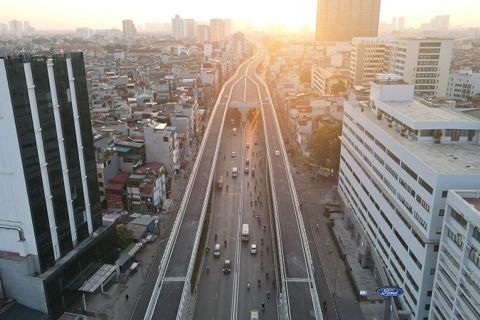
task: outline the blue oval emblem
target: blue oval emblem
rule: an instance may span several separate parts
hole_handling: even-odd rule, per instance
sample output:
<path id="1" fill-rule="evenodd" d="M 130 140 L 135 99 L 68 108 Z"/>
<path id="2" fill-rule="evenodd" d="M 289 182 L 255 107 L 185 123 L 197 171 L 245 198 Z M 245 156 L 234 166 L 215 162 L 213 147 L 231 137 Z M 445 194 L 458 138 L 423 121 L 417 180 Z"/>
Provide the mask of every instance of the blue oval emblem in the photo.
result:
<path id="1" fill-rule="evenodd" d="M 398 296 L 403 295 L 404 291 L 401 288 L 397 287 L 393 287 L 385 286 L 387 287 L 383 287 L 376 289 L 376 293 L 385 297 L 394 297 Z"/>

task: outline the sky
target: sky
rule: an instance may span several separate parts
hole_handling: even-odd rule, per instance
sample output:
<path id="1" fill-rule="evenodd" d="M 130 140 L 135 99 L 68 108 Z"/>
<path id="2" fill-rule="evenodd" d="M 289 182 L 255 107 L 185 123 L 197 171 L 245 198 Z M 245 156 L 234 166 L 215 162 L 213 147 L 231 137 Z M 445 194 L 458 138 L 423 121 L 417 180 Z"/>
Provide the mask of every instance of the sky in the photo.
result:
<path id="1" fill-rule="evenodd" d="M 79 27 L 86 27 L 94 29 L 122 28 L 122 20 L 131 19 L 137 25 L 144 25 L 150 22 L 164 22 L 171 21 L 175 14 L 179 14 L 181 18 L 192 18 L 198 21 L 207 21 L 212 18 L 250 20 L 257 24 L 282 24 L 291 29 L 304 25 L 309 25 L 313 30 L 315 26 L 317 0 L 299 0 L 280 2 L 276 0 L 246 0 L 236 1 L 214 0 L 192 0 L 172 1 L 144 0 L 137 2 L 94 0 L 13 0 L 0 0 L 0 23 L 8 24 L 10 20 L 29 21 L 31 26 L 38 30 L 73 30 Z M 480 27 L 478 16 L 480 12 L 480 0 L 383 0 L 381 6 L 380 21 L 391 22 L 393 17 L 405 17 L 405 26 L 418 28 L 422 22 L 428 22 L 437 15 L 450 15 L 450 21 L 451 27 L 461 26 L 466 27 Z"/>

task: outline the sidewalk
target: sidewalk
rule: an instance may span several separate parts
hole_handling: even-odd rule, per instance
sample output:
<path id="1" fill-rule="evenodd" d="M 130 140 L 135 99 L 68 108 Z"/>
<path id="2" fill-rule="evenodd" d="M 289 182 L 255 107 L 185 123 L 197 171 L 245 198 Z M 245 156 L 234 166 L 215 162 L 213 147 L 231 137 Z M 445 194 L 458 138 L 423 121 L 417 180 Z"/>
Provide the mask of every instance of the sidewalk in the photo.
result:
<path id="1" fill-rule="evenodd" d="M 359 246 L 353 238 L 351 232 L 344 227 L 344 218 L 342 213 L 330 213 L 330 219 L 334 224 L 330 223 L 324 213 L 323 203 L 328 202 L 339 202 L 343 208 L 343 204 L 337 192 L 333 191 L 331 183 L 311 182 L 311 176 L 303 166 L 298 166 L 297 171 L 292 169 L 292 173 L 304 216 L 309 217 L 305 221 L 305 228 L 311 228 L 315 240 L 316 248 L 320 256 L 331 294 L 334 298 L 341 319 L 357 319 L 361 317 L 349 314 L 346 305 L 353 302 L 358 304 L 362 311 L 364 319 L 382 319 L 385 307 L 384 298 L 375 294 L 375 289 L 379 287 L 371 271 L 367 268 L 363 269 L 356 258 Z M 359 302 L 359 290 L 368 292 L 366 297 L 362 296 Z M 351 278 L 355 284 L 350 283 Z M 311 250 L 315 250 L 312 245 Z"/>

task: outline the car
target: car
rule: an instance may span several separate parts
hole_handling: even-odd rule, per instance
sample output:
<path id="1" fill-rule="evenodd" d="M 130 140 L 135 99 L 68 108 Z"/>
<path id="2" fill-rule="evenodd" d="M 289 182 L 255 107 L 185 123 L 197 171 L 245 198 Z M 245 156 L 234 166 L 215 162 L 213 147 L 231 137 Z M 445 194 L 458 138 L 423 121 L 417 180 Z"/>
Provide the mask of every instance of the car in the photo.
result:
<path id="1" fill-rule="evenodd" d="M 227 94 L 223 97 L 226 99 L 228 99 L 228 95 Z"/>
<path id="2" fill-rule="evenodd" d="M 220 244 L 215 244 L 214 251 L 213 255 L 215 256 L 213 257 L 220 257 L 221 253 Z"/>
<path id="3" fill-rule="evenodd" d="M 252 244 L 251 247 L 251 252 L 252 254 L 256 254 L 257 252 L 257 246 L 256 244 Z"/>
<path id="4" fill-rule="evenodd" d="M 225 273 L 230 273 L 231 271 L 231 260 L 224 260 L 223 271 Z"/>
<path id="5" fill-rule="evenodd" d="M 236 156 L 235 152 L 232 152 L 231 155 L 231 157 L 235 157 Z"/>
<path id="6" fill-rule="evenodd" d="M 249 165 L 250 162 L 249 159 L 246 159 L 246 165 Z"/>
<path id="7" fill-rule="evenodd" d="M 254 144 L 257 145 L 258 145 L 258 140 L 255 140 Z"/>
<path id="8" fill-rule="evenodd" d="M 269 102 L 269 98 L 267 96 L 265 99 L 266 102 Z"/>
<path id="9" fill-rule="evenodd" d="M 251 175 L 254 176 L 255 174 L 255 170 L 253 167 L 251 170 Z"/>
<path id="10" fill-rule="evenodd" d="M 250 144 L 248 143 L 246 143 L 246 148 L 249 148 L 250 146 Z"/>
<path id="11" fill-rule="evenodd" d="M 280 156 L 280 151 L 278 150 L 275 151 L 275 156 Z"/>
<path id="12" fill-rule="evenodd" d="M 249 172 L 249 168 L 247 167 L 245 167 L 244 172 L 246 174 L 250 173 Z"/>

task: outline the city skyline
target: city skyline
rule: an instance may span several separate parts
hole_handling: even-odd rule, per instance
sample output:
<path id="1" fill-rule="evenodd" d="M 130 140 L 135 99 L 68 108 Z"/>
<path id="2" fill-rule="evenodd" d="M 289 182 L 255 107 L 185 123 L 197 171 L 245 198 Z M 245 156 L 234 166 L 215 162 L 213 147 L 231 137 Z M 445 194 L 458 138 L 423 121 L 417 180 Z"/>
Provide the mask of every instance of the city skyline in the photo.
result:
<path id="1" fill-rule="evenodd" d="M 208 4 L 188 0 L 182 4 L 182 8 L 164 8 L 158 6 L 161 15 L 155 10 L 140 10 L 136 12 L 122 6 L 112 6 L 106 3 L 87 0 L 80 3 L 70 3 L 64 0 L 51 0 L 48 7 L 43 3 L 36 2 L 29 0 L 23 0 L 10 4 L 0 12 L 0 23 L 8 24 L 10 20 L 28 21 L 37 31 L 46 30 L 74 30 L 80 27 L 85 27 L 96 29 L 122 28 L 122 20 L 131 19 L 137 25 L 145 26 L 146 23 L 163 22 L 170 22 L 177 13 L 183 19 L 192 18 L 198 21 L 208 21 L 214 18 L 253 21 L 257 26 L 271 24 L 282 24 L 289 29 L 293 29 L 308 25 L 313 32 L 315 28 L 317 11 L 317 1 L 305 0 L 298 0 L 295 6 L 277 6 L 273 1 L 255 2 L 251 0 L 244 1 L 241 8 L 237 7 L 233 10 L 218 0 L 211 0 Z M 421 2 L 410 0 L 406 0 L 402 6 L 398 8 L 398 2 L 391 0 L 383 0 L 380 9 L 380 22 L 390 22 L 392 18 L 405 17 L 405 28 L 419 28 L 421 23 L 428 22 L 437 15 L 450 15 L 450 26 L 454 28 L 460 25 L 464 27 L 479 27 L 480 23 L 475 18 L 475 13 L 480 11 L 480 2 L 473 0 L 443 1 L 425 0 Z M 155 8 L 156 3 L 147 0 L 144 5 L 148 8 Z M 55 15 L 51 14 L 51 7 L 55 7 Z M 258 8 L 252 12 L 253 7 Z"/>

